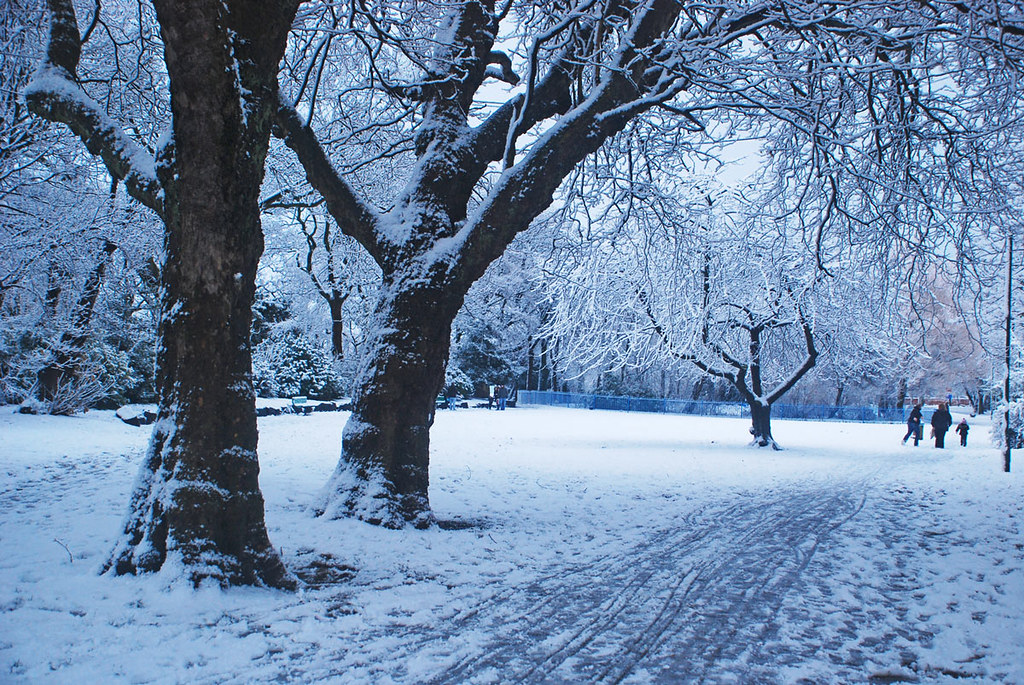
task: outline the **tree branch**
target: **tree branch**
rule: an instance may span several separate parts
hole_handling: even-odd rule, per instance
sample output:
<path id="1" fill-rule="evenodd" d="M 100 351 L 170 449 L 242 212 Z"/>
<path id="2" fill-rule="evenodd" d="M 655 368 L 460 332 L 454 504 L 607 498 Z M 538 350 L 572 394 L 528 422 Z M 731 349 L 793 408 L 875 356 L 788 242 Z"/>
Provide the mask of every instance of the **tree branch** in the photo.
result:
<path id="1" fill-rule="evenodd" d="M 385 259 L 385 240 L 378 230 L 381 220 L 379 213 L 352 188 L 336 171 L 311 128 L 305 124 L 296 109 L 278 102 L 277 123 L 281 129 L 279 133 L 288 147 L 294 151 L 306 174 L 307 180 L 324 198 L 329 211 L 343 233 L 357 240 L 382 267 Z"/>
<path id="2" fill-rule="evenodd" d="M 815 345 L 813 333 L 811 326 L 804 315 L 802 310 L 798 306 L 799 315 L 807 353 L 801 366 L 784 382 L 777 387 L 765 400 L 770 404 L 774 403 L 793 387 L 799 380 L 815 366 L 818 353 Z"/>
<path id="3" fill-rule="evenodd" d="M 51 26 L 46 58 L 24 88 L 24 96 L 30 111 L 47 120 L 67 125 L 85 144 L 90 153 L 99 156 L 112 176 L 123 181 L 130 195 L 163 218 L 164 214 L 164 198 L 161 185 L 157 177 L 154 157 L 124 132 L 122 128 L 108 116 L 100 105 L 87 95 L 77 82 L 76 72 L 81 52 L 81 41 L 73 3 L 69 0 L 48 0 L 51 16 Z"/>
<path id="4" fill-rule="evenodd" d="M 680 11 L 679 4 L 666 0 L 655 0 L 641 15 L 632 34 L 641 43 L 621 48 L 611 67 L 586 99 L 564 115 L 518 164 L 508 170 L 497 183 L 494 191 L 475 216 L 467 220 L 464 248 L 466 275 L 474 280 L 497 257 L 518 233 L 525 229 L 551 203 L 555 190 L 578 163 L 595 151 L 610 137 L 622 130 L 637 112 L 656 104 L 656 99 L 644 98 L 638 84 L 624 74 L 627 60 L 645 62 L 648 58 L 642 51 L 669 30 Z M 563 105 L 565 101 L 559 87 L 568 81 L 569 72 L 554 68 L 546 78 L 546 87 L 553 89 L 550 100 L 543 98 L 537 105 L 541 108 Z M 493 151 L 493 140 L 490 146 L 482 142 L 487 154 Z M 638 103 L 633 107 L 622 109 L 626 103 Z M 521 126 L 528 120 L 519 116 Z"/>
<path id="5" fill-rule="evenodd" d="M 501 51 L 491 50 L 489 57 L 489 64 L 485 74 L 489 77 L 499 80 L 514 86 L 520 82 L 520 78 L 513 69 L 510 57 L 505 53 Z"/>

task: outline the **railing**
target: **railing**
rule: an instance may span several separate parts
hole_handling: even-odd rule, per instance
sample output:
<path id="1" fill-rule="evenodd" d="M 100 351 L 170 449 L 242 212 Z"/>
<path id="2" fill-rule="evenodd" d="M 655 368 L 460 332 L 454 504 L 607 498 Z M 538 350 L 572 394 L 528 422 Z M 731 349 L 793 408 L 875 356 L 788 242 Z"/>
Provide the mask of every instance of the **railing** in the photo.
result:
<path id="1" fill-rule="evenodd" d="M 518 394 L 518 404 L 525 404 L 611 410 L 713 416 L 749 417 L 749 407 L 744 403 L 699 401 L 619 396 L 611 396 L 543 391 L 530 391 L 520 390 Z M 772 418 L 852 421 L 857 422 L 886 422 L 901 423 L 905 421 L 905 412 L 903 408 L 884 408 L 869 406 L 847 406 L 801 405 L 778 403 L 772 405 Z"/>

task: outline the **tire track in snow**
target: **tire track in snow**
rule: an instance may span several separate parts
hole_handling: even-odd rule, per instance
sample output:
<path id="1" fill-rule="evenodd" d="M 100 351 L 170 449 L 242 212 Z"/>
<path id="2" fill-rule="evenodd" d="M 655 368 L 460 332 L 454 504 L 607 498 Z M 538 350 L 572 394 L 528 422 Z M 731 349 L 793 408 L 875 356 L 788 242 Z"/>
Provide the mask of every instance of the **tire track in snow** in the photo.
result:
<path id="1" fill-rule="evenodd" d="M 494 635 L 502 635 L 512 626 L 523 635 L 517 624 L 533 622 L 530 618 L 551 612 L 549 592 L 558 592 L 578 582 L 587 582 L 594 588 L 594 597 L 586 601 L 588 609 L 605 601 L 606 580 L 622 572 L 624 559 L 632 558 L 632 554 L 606 557 L 596 563 L 553 566 L 529 582 L 501 587 L 488 596 L 477 599 L 457 613 L 426 628 L 421 624 L 403 626 L 389 625 L 375 637 L 365 639 L 369 643 L 384 641 L 389 644 L 386 659 L 375 666 L 361 661 L 360 666 L 368 667 L 367 678 L 394 679 L 399 682 L 437 682 L 464 681 L 478 669 L 489 668 L 481 663 L 488 651 L 476 649 L 465 640 L 467 635 L 479 636 L 481 640 L 491 640 Z M 644 548 L 669 548 L 684 534 L 693 541 L 699 540 L 713 519 L 739 510 L 740 504 L 724 507 L 705 503 L 702 507 L 680 513 L 670 527 L 653 531 Z M 617 597 L 604 618 L 612 624 L 617 613 L 626 609 L 631 598 L 650 581 L 651 570 L 642 570 L 626 581 L 626 585 L 615 590 Z M 402 665 L 412 663 L 453 664 L 452 668 L 464 672 L 464 677 L 454 676 L 455 670 L 437 675 L 438 667 L 411 676 Z M 545 629 L 557 624 L 571 626 L 576 617 L 548 616 Z M 316 677 L 342 677 L 343 670 Z M 537 635 L 533 641 L 543 640 L 546 635 Z"/>
<path id="2" fill-rule="evenodd" d="M 762 495 L 718 510 L 706 510 L 659 532 L 632 553 L 589 567 L 571 567 L 501 595 L 501 605 L 475 609 L 442 627 L 449 636 L 471 628 L 497 637 L 429 682 L 437 683 L 485 681 L 494 676 L 513 682 L 559 682 L 563 681 L 622 682 L 635 675 L 646 681 L 680 682 L 722 676 L 722 669 L 736 663 L 747 672 L 768 666 L 757 663 L 758 647 L 773 631 L 774 615 L 812 557 L 820 541 L 859 512 L 864 502 L 865 483 L 784 491 L 773 496 Z"/>

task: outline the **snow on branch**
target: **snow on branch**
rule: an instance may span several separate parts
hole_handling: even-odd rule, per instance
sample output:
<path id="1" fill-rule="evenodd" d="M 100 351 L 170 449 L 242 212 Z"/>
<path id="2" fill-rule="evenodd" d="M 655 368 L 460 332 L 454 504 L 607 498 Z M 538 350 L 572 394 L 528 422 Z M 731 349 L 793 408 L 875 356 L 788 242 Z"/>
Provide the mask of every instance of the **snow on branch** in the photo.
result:
<path id="1" fill-rule="evenodd" d="M 520 78 L 513 69 L 510 57 L 505 53 L 500 51 L 492 50 L 489 56 L 490 62 L 486 70 L 486 76 L 499 80 L 514 86 L 520 82 Z"/>
<path id="2" fill-rule="evenodd" d="M 131 196 L 163 217 L 164 212 L 162 187 L 157 177 L 154 156 L 126 134 L 122 128 L 108 116 L 100 105 L 86 94 L 77 81 L 76 73 L 81 51 L 81 41 L 73 5 L 69 0 L 49 0 L 51 26 L 47 56 L 25 87 L 23 94 L 30 110 L 42 118 L 67 125 L 85 144 L 89 152 L 100 157 L 113 177 L 124 181 Z"/>

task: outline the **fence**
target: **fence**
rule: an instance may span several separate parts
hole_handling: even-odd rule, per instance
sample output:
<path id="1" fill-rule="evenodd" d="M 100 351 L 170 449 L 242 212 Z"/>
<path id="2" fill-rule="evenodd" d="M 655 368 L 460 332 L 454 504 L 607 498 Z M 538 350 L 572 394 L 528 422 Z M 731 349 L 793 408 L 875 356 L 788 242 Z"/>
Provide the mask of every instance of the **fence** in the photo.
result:
<path id="1" fill-rule="evenodd" d="M 736 417 L 749 416 L 749 408 L 745 403 L 700 401 L 597 395 L 543 391 L 529 391 L 519 390 L 517 403 L 580 408 L 712 416 L 729 416 Z M 803 405 L 777 403 L 772 405 L 772 418 L 851 421 L 856 422 L 886 422 L 901 423 L 905 421 L 905 410 L 898 407 Z"/>

